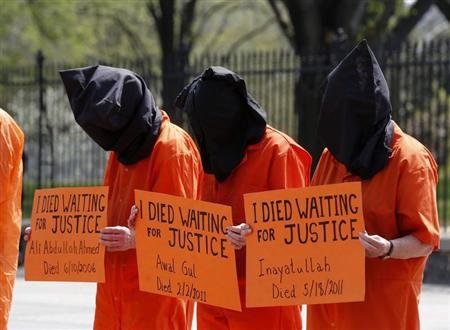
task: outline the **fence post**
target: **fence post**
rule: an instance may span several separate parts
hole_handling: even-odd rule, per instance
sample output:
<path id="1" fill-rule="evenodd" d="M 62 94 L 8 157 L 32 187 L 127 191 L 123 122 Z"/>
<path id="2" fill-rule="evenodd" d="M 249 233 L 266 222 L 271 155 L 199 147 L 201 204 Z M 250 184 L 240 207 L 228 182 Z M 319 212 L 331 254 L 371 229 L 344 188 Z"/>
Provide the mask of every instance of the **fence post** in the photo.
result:
<path id="1" fill-rule="evenodd" d="M 45 110 L 44 97 L 44 80 L 43 69 L 44 57 L 43 53 L 40 49 L 37 54 L 36 60 L 37 68 L 37 81 L 39 92 L 39 118 L 38 125 L 39 123 L 38 131 L 39 129 L 38 142 L 39 146 L 38 155 L 38 188 L 42 188 L 42 167 L 43 161 L 42 157 L 43 139 L 43 118 Z"/>

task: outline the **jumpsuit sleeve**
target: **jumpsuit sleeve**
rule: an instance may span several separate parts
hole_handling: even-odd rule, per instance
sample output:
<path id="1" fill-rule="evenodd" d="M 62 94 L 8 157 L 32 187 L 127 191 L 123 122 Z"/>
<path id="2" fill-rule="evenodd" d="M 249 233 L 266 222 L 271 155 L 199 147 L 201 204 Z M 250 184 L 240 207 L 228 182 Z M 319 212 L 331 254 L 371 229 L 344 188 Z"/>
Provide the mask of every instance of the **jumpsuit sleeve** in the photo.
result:
<path id="1" fill-rule="evenodd" d="M 397 219 L 400 232 L 405 235 L 411 234 L 423 243 L 432 245 L 434 249 L 439 249 L 439 225 L 437 211 L 436 193 L 437 177 L 436 169 L 431 167 L 416 170 L 411 172 L 407 171 L 400 176 L 397 197 L 398 195 L 397 208 Z"/>

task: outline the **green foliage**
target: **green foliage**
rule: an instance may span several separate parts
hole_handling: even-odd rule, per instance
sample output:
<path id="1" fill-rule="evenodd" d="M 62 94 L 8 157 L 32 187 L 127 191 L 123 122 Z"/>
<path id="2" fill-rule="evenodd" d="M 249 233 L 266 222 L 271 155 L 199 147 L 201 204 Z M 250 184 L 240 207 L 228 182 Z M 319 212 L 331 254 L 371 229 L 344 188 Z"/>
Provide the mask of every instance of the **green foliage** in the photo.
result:
<path id="1" fill-rule="evenodd" d="M 1 61 L 6 64 L 21 65 L 32 62 L 38 49 L 43 49 L 48 57 L 54 59 L 61 59 L 69 57 L 79 61 L 83 55 L 82 43 L 89 47 L 92 41 L 81 17 L 77 15 L 76 1 L 50 1 L 0 0 L 4 3 L 0 5 L 3 9 L 1 15 L 8 18 L 5 22 L 1 16 L 0 23 L 0 31 L 3 42 L 0 51 L 2 55 Z"/>
<path id="2" fill-rule="evenodd" d="M 369 39 L 377 39 L 381 38 L 376 34 L 388 34 L 400 17 L 408 13 L 403 0 L 372 0 L 367 2 L 367 5 L 365 9 L 364 18 L 357 35 L 357 39 L 365 38 Z"/>
<path id="3" fill-rule="evenodd" d="M 0 66 L 20 66 L 34 63 L 37 51 L 41 49 L 48 61 L 56 62 L 83 63 L 94 60 L 106 62 L 119 58 L 154 58 L 157 65 L 161 52 L 155 24 L 146 5 L 153 0 L 130 0 L 126 1 L 106 0 L 0 0 L 0 40 Z M 287 42 L 281 37 L 266 1 L 226 0 L 208 1 L 197 1 L 193 30 L 194 42 L 193 53 L 198 55 L 217 51 L 224 52 L 240 49 L 270 49 L 288 46 Z M 175 28 L 179 27 L 181 0 L 176 1 Z"/>
<path id="4" fill-rule="evenodd" d="M 0 65 L 21 65 L 34 62 L 37 51 L 41 49 L 49 61 L 83 62 L 90 58 L 100 58 L 105 61 L 118 56 L 131 57 L 148 55 L 150 49 L 155 48 L 156 42 L 148 37 L 152 29 L 152 24 L 145 10 L 145 3 L 141 1 L 107 1 L 95 0 L 89 1 L 77 0 L 0 0 L 0 37 L 3 41 L 0 47 Z"/>

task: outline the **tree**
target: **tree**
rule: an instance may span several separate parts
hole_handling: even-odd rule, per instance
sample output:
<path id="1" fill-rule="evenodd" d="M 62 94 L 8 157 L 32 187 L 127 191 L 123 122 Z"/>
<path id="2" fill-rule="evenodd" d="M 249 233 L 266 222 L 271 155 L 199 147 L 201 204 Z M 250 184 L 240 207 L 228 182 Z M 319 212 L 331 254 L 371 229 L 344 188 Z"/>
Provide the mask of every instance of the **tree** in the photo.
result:
<path id="1" fill-rule="evenodd" d="M 176 113 L 172 106 L 173 101 L 179 92 L 184 87 L 186 77 L 185 70 L 188 63 L 189 54 L 191 53 L 194 41 L 192 28 L 194 20 L 195 9 L 197 2 L 196 0 L 188 0 L 176 6 L 176 0 L 159 0 L 158 4 L 154 1 L 150 0 L 146 4 L 148 11 L 156 24 L 161 49 L 162 87 L 162 94 L 163 104 L 171 116 L 171 120 L 179 125 L 182 121 L 182 117 L 180 113 Z"/>
<path id="2" fill-rule="evenodd" d="M 208 3 L 204 2 L 200 3 L 196 0 L 147 0 L 146 7 L 157 28 L 158 37 L 161 51 L 162 96 L 164 109 L 168 112 L 175 123 L 179 124 L 183 122 L 182 114 L 177 112 L 173 105 L 173 101 L 184 86 L 190 75 L 188 69 L 190 56 L 196 46 L 205 34 L 206 30 L 212 26 L 212 19 L 220 14 L 227 18 L 235 12 L 242 9 L 255 9 L 256 3 L 250 4 L 240 1 L 217 1 Z M 239 38 L 229 47 L 234 50 L 266 29 L 270 24 L 265 20 L 263 24 L 259 25 L 243 34 L 244 38 Z M 219 38 L 215 35 L 209 44 L 208 42 L 204 50 L 209 51 L 212 45 Z M 218 30 L 226 24 L 219 24 Z"/>
<path id="3" fill-rule="evenodd" d="M 312 154 L 316 162 L 319 158 L 322 147 L 317 140 L 318 111 L 321 97 L 318 87 L 334 63 L 359 39 L 366 38 L 373 49 L 377 49 L 385 44 L 398 47 L 421 17 L 429 8 L 432 4 L 437 4 L 440 9 L 448 14 L 449 0 L 418 0 L 408 9 L 402 0 L 385 0 L 381 1 L 367 0 L 267 0 L 277 20 L 278 26 L 293 48 L 301 59 L 302 67 L 296 86 L 295 108 L 299 115 L 299 140 Z M 317 56 L 313 57 L 308 55 L 321 53 L 325 59 L 322 64 L 329 65 L 328 69 L 323 70 L 323 76 L 317 76 L 317 70 L 307 70 L 311 66 L 317 64 Z"/>
<path id="4" fill-rule="evenodd" d="M 59 62 L 58 67 L 63 67 L 67 64 L 81 66 L 97 63 L 120 63 L 145 75 L 153 77 L 161 77 L 162 89 L 159 85 L 149 86 L 157 94 L 161 91 L 162 101 L 158 100 L 176 123 L 182 123 L 182 116 L 173 109 L 173 100 L 189 78 L 198 72 L 189 72 L 192 67 L 192 55 L 201 56 L 215 52 L 228 54 L 239 49 L 271 49 L 276 45 L 285 45 L 284 40 L 280 40 L 274 17 L 267 3 L 259 1 L 233 0 L 200 1 L 196 0 L 130 0 L 126 1 L 84 0 L 61 1 L 49 0 L 0 0 L 0 37 L 2 41 L 0 45 L 0 66 L 9 67 L 13 66 L 34 65 L 37 51 L 42 49 L 46 62 Z"/>

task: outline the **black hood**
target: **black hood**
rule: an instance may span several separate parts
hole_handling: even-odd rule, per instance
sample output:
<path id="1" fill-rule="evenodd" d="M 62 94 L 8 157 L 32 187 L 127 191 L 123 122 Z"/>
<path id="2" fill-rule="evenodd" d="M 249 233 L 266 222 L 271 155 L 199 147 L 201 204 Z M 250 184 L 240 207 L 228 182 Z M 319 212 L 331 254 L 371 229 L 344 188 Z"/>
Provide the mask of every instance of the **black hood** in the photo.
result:
<path id="1" fill-rule="evenodd" d="M 161 111 L 156 107 L 153 97 L 142 78 L 135 73 L 125 69 L 99 65 L 88 67 L 59 71 L 65 87 L 72 110 L 76 121 L 91 138 L 105 150 L 117 152 L 119 161 L 124 164 L 129 165 L 147 157 L 151 152 L 158 136 L 162 117 Z"/>
<path id="2" fill-rule="evenodd" d="M 215 66 L 207 69 L 182 90 L 176 100 L 176 105 L 188 114 L 189 120 L 199 146 L 205 172 L 214 174 L 218 181 L 223 181 L 229 176 L 233 169 L 239 165 L 243 158 L 247 146 L 259 142 L 265 132 L 266 124 L 266 115 L 264 111 L 247 91 L 245 81 L 235 73 L 223 67 Z"/>
<path id="3" fill-rule="evenodd" d="M 391 106 L 389 98 L 389 91 L 386 81 L 379 65 L 373 53 L 364 39 L 347 55 L 327 77 L 321 108 L 319 123 L 319 137 L 337 160 L 346 165 L 349 172 L 362 178 L 367 179 L 373 176 L 385 166 L 391 153 L 391 143 L 394 125 L 391 119 Z"/>

